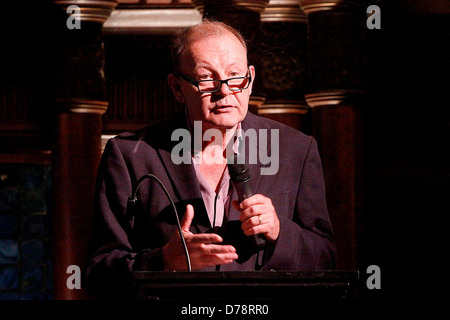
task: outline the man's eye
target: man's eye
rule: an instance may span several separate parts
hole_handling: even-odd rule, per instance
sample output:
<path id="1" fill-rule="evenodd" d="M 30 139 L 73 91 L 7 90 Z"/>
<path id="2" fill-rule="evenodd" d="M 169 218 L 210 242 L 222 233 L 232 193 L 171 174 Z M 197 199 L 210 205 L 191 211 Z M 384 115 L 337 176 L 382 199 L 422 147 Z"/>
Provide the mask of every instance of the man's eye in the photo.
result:
<path id="1" fill-rule="evenodd" d="M 211 75 L 202 75 L 197 78 L 200 80 L 204 80 L 211 79 Z"/>

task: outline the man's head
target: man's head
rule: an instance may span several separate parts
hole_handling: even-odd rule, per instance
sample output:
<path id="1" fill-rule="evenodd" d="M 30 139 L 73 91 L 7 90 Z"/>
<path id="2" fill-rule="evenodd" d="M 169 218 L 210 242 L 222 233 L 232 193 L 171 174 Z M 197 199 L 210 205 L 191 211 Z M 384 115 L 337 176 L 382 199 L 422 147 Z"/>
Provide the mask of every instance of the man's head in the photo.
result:
<path id="1" fill-rule="evenodd" d="M 177 100 L 181 103 L 186 103 L 191 121 L 202 120 L 204 129 L 212 128 L 225 129 L 233 128 L 239 122 L 243 120 L 247 112 L 249 99 L 252 87 L 252 82 L 244 77 L 254 79 L 254 66 L 248 66 L 245 40 L 238 32 L 224 23 L 205 20 L 199 24 L 180 31 L 175 38 L 173 51 L 174 73 L 168 76 L 168 82 Z M 196 81 L 207 80 L 224 80 L 238 77 L 243 80 L 244 89 L 233 92 L 227 84 L 223 83 L 218 91 L 202 93 L 196 85 Z"/>

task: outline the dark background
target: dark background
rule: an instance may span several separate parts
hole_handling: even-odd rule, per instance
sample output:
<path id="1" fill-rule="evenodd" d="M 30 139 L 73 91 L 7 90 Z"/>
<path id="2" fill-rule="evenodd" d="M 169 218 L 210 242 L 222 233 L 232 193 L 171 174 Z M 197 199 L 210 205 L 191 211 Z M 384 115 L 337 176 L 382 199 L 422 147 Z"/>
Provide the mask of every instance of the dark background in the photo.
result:
<path id="1" fill-rule="evenodd" d="M 425 4 L 420 7 L 411 6 L 405 1 L 376 1 L 381 9 L 381 30 L 365 30 L 368 67 L 368 103 L 364 110 L 363 145 L 363 178 L 364 212 L 359 237 L 362 248 L 359 262 L 362 281 L 367 278 L 365 267 L 377 264 L 381 269 L 381 290 L 372 291 L 362 288 L 362 297 L 394 300 L 399 298 L 450 299 L 448 270 L 450 250 L 448 235 L 448 228 L 450 179 L 449 156 L 450 120 L 449 115 L 450 29 L 449 10 L 440 11 Z M 0 139 L 1 159 L 3 163 L 14 163 L 18 155 L 23 155 L 18 162 L 26 163 L 31 156 L 52 149 L 52 127 L 55 56 L 59 48 L 61 34 L 55 31 L 54 9 L 53 5 L 21 4 L 11 1 L 1 3 L 0 9 L 5 18 L 1 22 Z M 124 61 L 121 67 L 125 70 L 134 63 Z M 0 192 L 12 189 L 11 185 L 4 185 Z M 108 112 L 104 117 L 108 124 Z M 12 214 L 9 210 L 0 214 Z M 167 111 L 161 110 L 158 117 Z M 46 166 L 51 163 L 44 159 Z M 158 86 L 165 87 L 162 81 Z"/>
<path id="2" fill-rule="evenodd" d="M 440 298 L 450 298 L 449 281 L 447 276 L 450 250 L 448 236 L 448 223 L 450 180 L 449 156 L 450 104 L 448 100 L 450 61 L 450 20 L 447 14 L 423 14 L 419 12 L 412 12 L 400 5 L 385 2 L 381 3 L 382 29 L 367 31 L 371 106 L 367 113 L 364 130 L 366 135 L 364 184 L 366 201 L 365 208 L 365 238 L 367 242 L 364 258 L 366 265 L 378 264 L 382 271 L 382 296 L 393 299 L 403 297 Z"/>

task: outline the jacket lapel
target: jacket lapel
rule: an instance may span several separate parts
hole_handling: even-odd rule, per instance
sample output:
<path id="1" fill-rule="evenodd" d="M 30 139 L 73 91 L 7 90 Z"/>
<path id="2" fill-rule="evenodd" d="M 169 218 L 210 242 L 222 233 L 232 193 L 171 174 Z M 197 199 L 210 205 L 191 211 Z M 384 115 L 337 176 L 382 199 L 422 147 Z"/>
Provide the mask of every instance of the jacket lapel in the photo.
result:
<path id="1" fill-rule="evenodd" d="M 164 130 L 164 134 L 160 136 L 162 141 L 157 148 L 159 156 L 171 183 L 175 196 L 178 200 L 178 204 L 180 207 L 180 221 L 184 214 L 186 205 L 191 203 L 194 207 L 194 219 L 191 227 L 192 231 L 201 232 L 205 232 L 211 228 L 210 222 L 203 202 L 201 193 L 195 171 L 194 166 L 191 162 L 187 163 L 175 164 L 172 159 L 171 154 L 173 148 L 181 141 L 171 141 L 171 137 L 174 130 L 179 129 L 183 129 L 187 130 L 187 125 L 184 112 L 180 112 L 173 117 Z"/>

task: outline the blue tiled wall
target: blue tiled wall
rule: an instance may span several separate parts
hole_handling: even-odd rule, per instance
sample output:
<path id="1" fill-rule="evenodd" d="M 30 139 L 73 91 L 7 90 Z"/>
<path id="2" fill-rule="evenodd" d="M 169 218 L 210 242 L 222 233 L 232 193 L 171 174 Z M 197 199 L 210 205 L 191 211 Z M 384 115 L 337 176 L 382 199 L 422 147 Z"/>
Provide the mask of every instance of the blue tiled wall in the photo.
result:
<path id="1" fill-rule="evenodd" d="M 51 208 L 51 167 L 47 165 L 0 164 L 0 300 L 44 300 L 52 299 L 52 232 L 51 219 L 52 215 Z"/>

